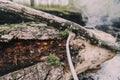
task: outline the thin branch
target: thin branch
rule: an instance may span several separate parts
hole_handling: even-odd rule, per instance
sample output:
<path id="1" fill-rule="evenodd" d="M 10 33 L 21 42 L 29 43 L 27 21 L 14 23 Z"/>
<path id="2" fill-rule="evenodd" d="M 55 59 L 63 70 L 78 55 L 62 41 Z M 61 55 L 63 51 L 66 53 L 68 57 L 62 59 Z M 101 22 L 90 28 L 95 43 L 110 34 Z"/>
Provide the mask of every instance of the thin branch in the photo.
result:
<path id="1" fill-rule="evenodd" d="M 66 49 L 68 62 L 70 67 L 71 73 L 74 79 L 75 80 L 79 80 L 76 73 L 75 69 L 73 65 L 70 53 L 69 44 L 70 40 L 76 35 L 73 35 L 73 33 L 69 33 L 69 34 L 66 45 Z"/>

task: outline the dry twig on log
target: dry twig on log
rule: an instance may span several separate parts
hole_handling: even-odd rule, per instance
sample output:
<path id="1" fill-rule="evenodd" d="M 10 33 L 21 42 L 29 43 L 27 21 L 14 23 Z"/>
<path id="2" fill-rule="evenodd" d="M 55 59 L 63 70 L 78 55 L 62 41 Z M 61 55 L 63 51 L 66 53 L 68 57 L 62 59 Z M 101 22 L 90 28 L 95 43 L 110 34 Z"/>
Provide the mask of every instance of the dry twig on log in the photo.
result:
<path id="1" fill-rule="evenodd" d="M 72 62 L 71 55 L 70 54 L 69 43 L 73 36 L 74 38 L 75 36 L 75 35 L 69 32 L 69 35 L 66 43 L 66 47 L 67 57 L 69 65 L 72 75 L 74 79 L 75 80 L 79 80 L 76 73 L 74 66 Z"/>

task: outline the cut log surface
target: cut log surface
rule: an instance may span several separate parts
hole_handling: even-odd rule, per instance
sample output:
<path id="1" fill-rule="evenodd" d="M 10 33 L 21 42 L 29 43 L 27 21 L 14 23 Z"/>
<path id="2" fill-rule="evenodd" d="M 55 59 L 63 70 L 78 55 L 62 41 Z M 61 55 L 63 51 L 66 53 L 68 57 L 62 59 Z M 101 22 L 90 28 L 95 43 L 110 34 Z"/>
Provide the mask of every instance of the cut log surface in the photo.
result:
<path id="1" fill-rule="evenodd" d="M 86 38 L 93 44 L 101 46 L 105 48 L 107 48 L 111 50 L 120 50 L 120 45 L 119 45 L 116 43 L 109 41 L 111 42 L 102 39 L 94 33 L 90 31 L 75 23 L 64 19 L 59 17 L 57 17 L 53 15 L 40 11 L 34 9 L 21 5 L 20 5 L 16 3 L 11 2 L 6 0 L 0 0 L 0 11 L 5 12 L 9 12 L 20 16 L 26 19 L 32 20 L 35 21 L 40 21 L 57 28 L 58 29 L 66 29 L 66 28 L 75 33 L 76 33 L 77 36 L 84 36 L 82 37 Z"/>

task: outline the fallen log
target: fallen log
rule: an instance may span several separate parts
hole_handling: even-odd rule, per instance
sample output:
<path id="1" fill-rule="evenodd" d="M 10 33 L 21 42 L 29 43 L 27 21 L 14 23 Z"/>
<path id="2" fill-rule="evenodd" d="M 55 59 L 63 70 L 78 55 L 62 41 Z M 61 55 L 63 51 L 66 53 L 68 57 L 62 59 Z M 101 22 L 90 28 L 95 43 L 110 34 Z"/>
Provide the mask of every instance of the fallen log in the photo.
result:
<path id="1" fill-rule="evenodd" d="M 115 44 L 115 38 L 114 38 L 108 34 L 105 33 L 100 31 L 86 29 L 79 25 L 73 22 L 57 17 L 53 15 L 48 14 L 41 11 L 36 10 L 31 8 L 20 5 L 9 1 L 3 0 L 5 1 L 0 0 L 0 11 L 12 13 L 20 16 L 26 19 L 43 22 L 60 30 L 64 30 L 67 29 L 70 31 L 75 33 L 77 37 L 73 40 L 72 39 L 70 45 L 73 46 L 78 47 L 77 55 L 75 56 L 73 55 L 72 57 L 74 65 L 75 63 L 75 68 L 77 73 L 80 73 L 88 69 L 94 68 L 96 66 L 111 58 L 115 55 L 115 51 L 118 51 L 120 48 L 120 44 L 119 46 L 116 42 Z M 1 35 L 1 42 L 6 41 L 6 40 L 9 41 L 16 39 L 21 39 L 28 40 L 28 42 L 32 39 L 38 40 L 51 39 L 51 35 L 49 37 L 47 33 L 47 37 L 47 39 L 45 34 L 43 37 L 39 36 L 39 35 L 43 35 L 43 33 L 38 33 L 38 36 L 37 34 L 36 36 L 36 31 L 40 29 L 36 28 L 38 29 L 34 31 L 29 30 L 28 33 L 24 32 L 26 30 L 20 28 L 16 28 L 20 30 L 17 31 L 13 29 Z M 60 74 L 64 80 L 68 80 L 71 78 L 71 74 L 68 70 L 67 72 Z M 17 77 L 13 77 L 14 73 L 10 73 L 10 75 L 9 75 L 1 77 L 1 79 L 6 80 L 6 78 L 4 77 L 8 77 L 8 79 L 18 79 Z M 13 63 L 17 65 L 17 61 L 16 56 L 13 60 Z M 59 80 L 61 77 L 59 78 L 54 77 L 54 79 L 52 77 L 51 80 L 57 79 Z M 29 76 L 30 78 L 29 73 L 25 74 L 27 75 L 22 75 L 23 77 L 25 76 Z M 42 79 L 50 79 L 49 77 L 45 78 Z M 6 52 L 7 55 L 9 55 L 9 52 Z M 32 28 L 36 26 L 34 24 Z M 27 69 L 31 71 L 31 69 L 29 68 Z M 48 70 L 48 74 L 45 75 L 49 75 L 49 71 Z M 38 71 L 36 75 L 40 73 Z M 47 28 L 43 26 L 41 26 L 44 28 Z M 52 38 L 53 39 L 55 39 L 55 37 L 53 37 Z M 1 46 L 1 52 L 2 50 L 3 46 L 2 48 Z M 40 78 L 40 77 L 42 76 L 36 76 Z M 33 74 L 35 73 L 31 74 L 30 75 L 35 75 Z M 104 35 L 103 37 L 100 35 Z M 15 75 L 18 76 L 19 74 Z M 26 77 L 25 79 L 22 80 L 26 80 Z M 55 31 L 54 29 L 53 33 Z M 93 43 L 95 45 L 92 45 Z M 4 56 L 5 58 L 7 57 L 5 56 Z M 20 73 L 20 71 L 17 72 Z M 41 72 L 44 73 L 44 71 Z M 34 79 L 34 77 L 31 78 Z M 57 38 L 58 38 L 58 36 L 56 37 Z M 105 39 L 108 38 L 107 40 Z M 73 48 L 75 47 L 70 47 Z M 24 51 L 23 54 L 25 53 Z M 68 63 L 63 63 L 66 64 Z M 55 72 L 54 70 L 53 73 Z M 34 33 L 35 35 L 33 35 Z M 91 42 L 92 44 L 90 44 Z M 58 57 L 60 57 L 59 55 Z M 58 76 L 57 74 L 56 76 Z M 49 30 L 48 31 L 49 33 Z M 38 60 L 39 62 L 39 59 Z M 23 61 L 24 63 L 24 60 Z"/>
<path id="2" fill-rule="evenodd" d="M 21 5 L 14 3 L 10 1 L 4 0 L 5 1 L 1 0 L 0 1 L 0 11 L 5 12 L 7 12 L 15 14 L 20 16 L 26 19 L 32 20 L 34 21 L 38 21 L 46 23 L 48 25 L 54 26 L 56 28 L 62 30 L 67 29 L 73 32 L 78 36 L 82 36 L 88 40 L 90 41 L 90 43 L 103 47 L 108 49 L 117 51 L 120 50 L 120 45 L 117 44 L 117 43 L 106 40 L 107 39 L 100 38 L 100 36 L 96 35 L 96 33 L 90 30 L 86 29 L 83 27 L 75 23 L 64 19 L 50 14 L 40 11 L 34 9 Z"/>
<path id="3" fill-rule="evenodd" d="M 1 75 L 0 80 L 20 79 L 25 80 L 29 79 L 28 80 L 32 79 L 37 80 L 37 79 L 44 80 L 67 80 L 72 79 L 71 73 L 69 69 L 68 63 L 66 55 L 65 43 L 68 35 L 61 36 L 61 31 L 60 31 L 55 28 L 51 26 L 47 26 L 46 24 L 34 23 L 29 23 L 22 25 L 23 24 L 17 25 L 11 25 L 9 29 L 9 26 L 1 25 L 0 28 L 1 34 L 0 41 L 0 72 L 2 76 Z M 72 57 L 72 60 L 74 64 L 75 69 L 77 73 L 78 74 L 87 70 L 93 68 L 107 60 L 112 58 L 115 55 L 115 51 L 112 51 L 108 49 L 103 48 L 95 45 L 89 44 L 91 43 L 87 40 L 83 39 L 83 37 L 79 36 L 80 37 L 76 37 L 70 41 L 70 53 Z M 47 56 L 49 56 L 50 53 L 54 54 L 59 58 L 61 66 L 56 67 L 52 66 L 50 67 L 46 64 L 45 60 Z M 114 43 L 116 39 L 109 34 L 105 33 L 104 32 L 95 30 L 94 32 L 98 35 L 105 35 L 100 37 L 101 38 L 107 38 L 109 41 Z M 54 73 L 58 73 L 56 75 L 52 74 Z"/>

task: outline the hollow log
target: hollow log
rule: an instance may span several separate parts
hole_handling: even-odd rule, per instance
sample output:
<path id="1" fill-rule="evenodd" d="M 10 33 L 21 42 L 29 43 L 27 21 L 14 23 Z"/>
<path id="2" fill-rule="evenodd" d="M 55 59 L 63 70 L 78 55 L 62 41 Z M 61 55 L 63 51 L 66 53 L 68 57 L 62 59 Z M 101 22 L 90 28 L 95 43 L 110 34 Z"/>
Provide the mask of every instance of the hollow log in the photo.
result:
<path id="1" fill-rule="evenodd" d="M 48 25 L 50 25 L 60 30 L 68 29 L 69 30 L 73 32 L 78 36 L 81 36 L 85 38 L 90 41 L 90 43 L 94 44 L 98 46 L 100 46 L 106 48 L 110 50 L 114 50 L 116 51 L 120 50 L 120 45 L 117 44 L 117 43 L 106 40 L 107 39 L 100 38 L 100 36 L 99 36 L 94 32 L 83 27 L 75 23 L 64 19 L 50 14 L 40 11 L 34 9 L 21 5 L 20 5 L 16 3 L 14 3 L 10 1 L 4 0 L 0 0 L 0 11 L 5 12 L 7 12 L 15 14 L 21 16 L 23 18 L 35 21 L 38 21 L 46 23 Z"/>

